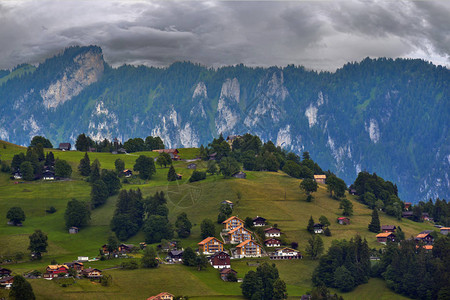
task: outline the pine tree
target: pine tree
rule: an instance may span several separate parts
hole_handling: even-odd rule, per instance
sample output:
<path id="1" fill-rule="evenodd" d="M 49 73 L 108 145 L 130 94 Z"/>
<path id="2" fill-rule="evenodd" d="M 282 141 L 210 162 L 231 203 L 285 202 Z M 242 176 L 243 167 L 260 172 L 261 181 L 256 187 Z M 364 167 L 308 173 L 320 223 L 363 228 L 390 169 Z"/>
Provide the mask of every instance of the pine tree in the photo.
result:
<path id="1" fill-rule="evenodd" d="M 376 233 L 380 232 L 380 222 L 377 209 L 374 209 L 372 213 L 372 218 L 371 222 L 368 226 L 369 231 Z"/>
<path id="2" fill-rule="evenodd" d="M 90 162 L 89 156 L 88 155 L 86 151 L 84 158 L 81 159 L 78 168 L 79 171 L 82 176 L 89 176 L 91 171 Z"/>
<path id="3" fill-rule="evenodd" d="M 325 236 L 331 236 L 331 232 L 329 228 L 330 227 L 326 227 L 324 231 Z"/>
<path id="4" fill-rule="evenodd" d="M 100 179 L 100 161 L 99 163 L 98 159 L 95 159 L 91 166 L 90 176 L 89 181 L 91 182 L 95 182 Z"/>
<path id="5" fill-rule="evenodd" d="M 311 215 L 307 226 L 307 231 L 312 234 L 314 231 L 314 221 L 312 216 Z"/>
<path id="6" fill-rule="evenodd" d="M 177 175 L 174 167 L 172 166 L 174 165 L 171 165 L 168 172 L 167 179 L 169 181 L 176 181 L 177 179 Z"/>

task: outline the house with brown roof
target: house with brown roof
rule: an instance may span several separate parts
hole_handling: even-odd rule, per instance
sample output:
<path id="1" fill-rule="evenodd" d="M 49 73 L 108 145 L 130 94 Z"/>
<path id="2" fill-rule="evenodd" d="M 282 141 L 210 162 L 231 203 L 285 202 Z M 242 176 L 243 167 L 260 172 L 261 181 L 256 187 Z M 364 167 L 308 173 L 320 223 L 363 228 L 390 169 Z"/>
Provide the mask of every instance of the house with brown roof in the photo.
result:
<path id="1" fill-rule="evenodd" d="M 425 245 L 432 245 L 434 241 L 434 239 L 431 234 L 431 232 L 421 232 L 415 237 L 415 241 L 417 242 L 421 242 Z"/>
<path id="2" fill-rule="evenodd" d="M 158 150 L 153 150 L 153 152 L 164 153 L 168 153 L 170 156 L 172 160 L 178 160 L 180 159 L 179 152 L 177 149 L 156 149 Z"/>
<path id="3" fill-rule="evenodd" d="M 318 183 L 325 184 L 326 179 L 326 175 L 314 175 L 314 180 Z"/>
<path id="4" fill-rule="evenodd" d="M 214 237 L 209 237 L 198 243 L 199 247 L 199 252 L 205 254 L 214 254 L 214 253 L 223 251 L 223 242 Z"/>
<path id="5" fill-rule="evenodd" d="M 230 255 L 227 253 L 222 251 L 216 253 L 210 258 L 210 262 L 212 266 L 216 269 L 230 268 L 231 266 L 230 259 Z"/>
<path id="6" fill-rule="evenodd" d="M 0 287 L 2 287 L 6 289 L 10 289 L 11 288 L 14 281 L 14 277 L 12 276 L 6 276 L 0 279 Z"/>
<path id="7" fill-rule="evenodd" d="M 450 227 L 441 227 L 440 229 L 440 233 L 444 235 L 448 235 L 448 234 L 450 231 Z"/>
<path id="8" fill-rule="evenodd" d="M 384 232 L 390 232 L 395 233 L 396 227 L 395 225 L 382 225 L 381 227 L 381 231 Z"/>
<path id="9" fill-rule="evenodd" d="M 118 247 L 118 251 L 121 253 L 128 253 L 132 252 L 133 248 L 135 248 L 135 245 L 133 244 L 120 244 Z"/>
<path id="10" fill-rule="evenodd" d="M 253 226 L 258 227 L 265 226 L 267 225 L 266 220 L 266 219 L 260 216 L 258 216 L 253 219 Z"/>
<path id="11" fill-rule="evenodd" d="M 244 226 L 245 222 L 239 218 L 235 216 L 233 216 L 222 222 L 223 226 L 224 224 L 224 230 L 228 231 L 236 228 L 242 226 Z"/>
<path id="12" fill-rule="evenodd" d="M 274 260 L 281 259 L 301 259 L 302 257 L 300 251 L 290 248 L 286 247 L 285 248 L 279 249 L 274 252 L 270 254 L 270 259 L 276 259 Z"/>
<path id="13" fill-rule="evenodd" d="M 11 270 L 4 268 L 0 268 L 0 278 L 6 276 L 10 276 L 12 272 Z"/>
<path id="14" fill-rule="evenodd" d="M 265 236 L 269 238 L 272 237 L 280 237 L 281 233 L 281 230 L 277 228 L 273 227 L 269 228 L 268 228 L 264 230 L 265 234 Z"/>
<path id="15" fill-rule="evenodd" d="M 391 232 L 383 232 L 385 233 L 380 233 L 376 235 L 377 240 L 379 243 L 386 244 L 388 240 L 389 241 L 394 242 L 395 240 L 395 234 Z"/>
<path id="16" fill-rule="evenodd" d="M 230 268 L 225 268 L 220 270 L 220 276 L 223 281 L 228 281 L 228 279 L 230 275 L 231 274 L 235 274 L 236 276 L 237 272 L 236 271 Z"/>
<path id="17" fill-rule="evenodd" d="M 182 262 L 183 260 L 183 255 L 184 251 L 180 250 L 172 250 L 168 252 L 168 259 L 170 262 L 174 262 L 174 263 L 178 262 Z"/>
<path id="18" fill-rule="evenodd" d="M 167 292 L 163 292 L 159 294 L 158 295 L 147 298 L 147 300 L 173 300 L 175 296 Z"/>
<path id="19" fill-rule="evenodd" d="M 92 278 L 98 278 L 102 277 L 102 271 L 98 269 L 94 268 L 87 268 L 82 271 L 82 273 L 85 277 Z"/>
<path id="20" fill-rule="evenodd" d="M 277 239 L 273 238 L 269 238 L 264 241 L 265 246 L 268 247 L 280 247 L 281 245 L 281 241 Z"/>
<path id="21" fill-rule="evenodd" d="M 432 219 L 429 215 L 428 213 L 424 212 L 423 214 L 422 212 L 421 219 L 423 221 L 432 221 Z"/>
<path id="22" fill-rule="evenodd" d="M 241 226 L 238 227 L 231 230 L 227 233 L 227 239 L 229 243 L 234 244 L 238 244 L 246 240 L 252 239 L 252 232 Z"/>
<path id="23" fill-rule="evenodd" d="M 60 143 L 58 149 L 64 151 L 69 151 L 71 148 L 71 144 L 69 143 Z"/>
<path id="24" fill-rule="evenodd" d="M 236 251 L 235 253 L 237 258 L 252 257 L 261 257 L 262 251 L 262 247 L 257 243 L 253 240 L 247 240 L 243 242 L 236 246 Z"/>
<path id="25" fill-rule="evenodd" d="M 407 210 L 408 211 L 412 204 L 411 202 L 405 202 L 404 205 L 405 210 Z"/>
<path id="26" fill-rule="evenodd" d="M 346 225 L 350 224 L 350 219 L 347 217 L 339 217 L 338 219 L 337 217 L 337 222 L 341 225 Z"/>
<path id="27" fill-rule="evenodd" d="M 64 265 L 66 265 L 69 269 L 73 269 L 77 271 L 78 272 L 79 272 L 83 271 L 84 267 L 84 264 L 83 263 L 74 261 L 75 262 L 64 263 Z"/>
<path id="28" fill-rule="evenodd" d="M 413 216 L 413 212 L 411 211 L 404 211 L 406 212 L 402 212 L 402 218 L 406 218 L 411 219 Z"/>

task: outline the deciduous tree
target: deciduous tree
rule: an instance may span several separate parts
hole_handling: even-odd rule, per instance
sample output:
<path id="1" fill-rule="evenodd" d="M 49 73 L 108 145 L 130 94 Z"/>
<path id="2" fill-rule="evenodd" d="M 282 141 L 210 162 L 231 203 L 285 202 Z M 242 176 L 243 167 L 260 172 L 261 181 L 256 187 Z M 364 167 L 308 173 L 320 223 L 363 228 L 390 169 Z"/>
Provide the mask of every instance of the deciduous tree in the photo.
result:
<path id="1" fill-rule="evenodd" d="M 6 217 L 15 225 L 22 223 L 25 219 L 26 217 L 24 212 L 21 207 L 13 207 L 8 210 Z"/>
<path id="2" fill-rule="evenodd" d="M 47 234 L 43 233 L 40 229 L 36 229 L 34 233 L 29 236 L 30 243 L 29 244 L 28 250 L 35 254 L 38 259 L 40 259 L 42 253 L 47 252 L 47 248 L 48 244 L 47 240 L 48 240 Z"/>

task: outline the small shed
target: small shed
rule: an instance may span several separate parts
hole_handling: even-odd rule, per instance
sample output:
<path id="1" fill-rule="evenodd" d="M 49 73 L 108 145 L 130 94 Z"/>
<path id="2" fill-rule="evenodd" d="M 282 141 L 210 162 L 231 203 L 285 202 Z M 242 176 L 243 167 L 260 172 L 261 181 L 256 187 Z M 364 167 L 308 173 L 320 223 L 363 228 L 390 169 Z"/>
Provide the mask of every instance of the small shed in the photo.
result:
<path id="1" fill-rule="evenodd" d="M 346 225 L 350 224 L 350 219 L 347 217 L 339 217 L 338 219 L 337 217 L 337 222 L 341 225 Z"/>
<path id="2" fill-rule="evenodd" d="M 123 173 L 124 177 L 128 178 L 132 176 L 132 171 L 128 169 L 124 169 L 126 170 L 123 170 Z"/>
<path id="3" fill-rule="evenodd" d="M 326 175 L 314 175 L 314 180 L 318 183 L 325 184 L 326 179 Z"/>
<path id="4" fill-rule="evenodd" d="M 193 163 L 191 163 L 186 167 L 189 169 L 196 169 L 197 168 L 197 164 Z"/>
<path id="5" fill-rule="evenodd" d="M 413 216 L 413 212 L 411 211 L 404 211 L 406 212 L 402 212 L 402 218 L 412 218 Z"/>
<path id="6" fill-rule="evenodd" d="M 394 233 L 396 230 L 396 226 L 394 225 L 382 225 L 381 227 L 381 231 L 384 232 L 390 232 Z"/>
<path id="7" fill-rule="evenodd" d="M 53 171 L 47 170 L 43 173 L 43 180 L 54 180 L 55 178 L 55 173 Z"/>
<path id="8" fill-rule="evenodd" d="M 220 203 L 223 205 L 229 205 L 232 209 L 233 207 L 233 202 L 229 200 L 225 200 Z"/>
<path id="9" fill-rule="evenodd" d="M 224 281 L 228 281 L 228 276 L 231 274 L 236 274 L 238 273 L 234 270 L 230 268 L 223 268 L 225 269 L 221 269 L 220 274 L 221 279 Z"/>
<path id="10" fill-rule="evenodd" d="M 79 232 L 79 228 L 74 226 L 72 227 L 70 227 L 69 230 L 69 234 L 77 234 Z"/>
<path id="11" fill-rule="evenodd" d="M 182 175 L 180 174 L 176 174 L 176 178 L 177 180 L 181 180 L 182 179 Z"/>

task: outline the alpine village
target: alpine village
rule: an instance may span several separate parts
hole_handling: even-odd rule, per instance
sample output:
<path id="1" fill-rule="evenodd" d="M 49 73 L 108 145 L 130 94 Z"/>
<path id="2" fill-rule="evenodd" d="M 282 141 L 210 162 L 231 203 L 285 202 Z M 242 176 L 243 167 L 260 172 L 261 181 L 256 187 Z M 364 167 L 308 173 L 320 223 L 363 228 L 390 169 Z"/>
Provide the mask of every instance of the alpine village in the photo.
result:
<path id="1" fill-rule="evenodd" d="M 350 186 L 331 172 L 323 170 L 314 160 L 314 154 L 304 151 L 301 156 L 276 146 L 270 141 L 263 143 L 258 136 L 247 134 L 215 138 L 208 145 L 197 148 L 166 149 L 162 139 L 156 136 L 129 139 L 123 143 L 116 138 L 98 142 L 83 133 L 77 136 L 75 145 L 62 140 L 56 147 L 44 136 L 33 136 L 28 148 L 0 141 L 1 166 L 0 181 L 0 221 L 0 299 L 10 299 L 189 299 L 450 299 L 450 225 L 449 204 L 444 200 L 437 199 L 413 204 L 399 199 L 397 185 L 365 170 L 361 172 Z M 14 293 L 24 293 L 15 298 Z"/>

